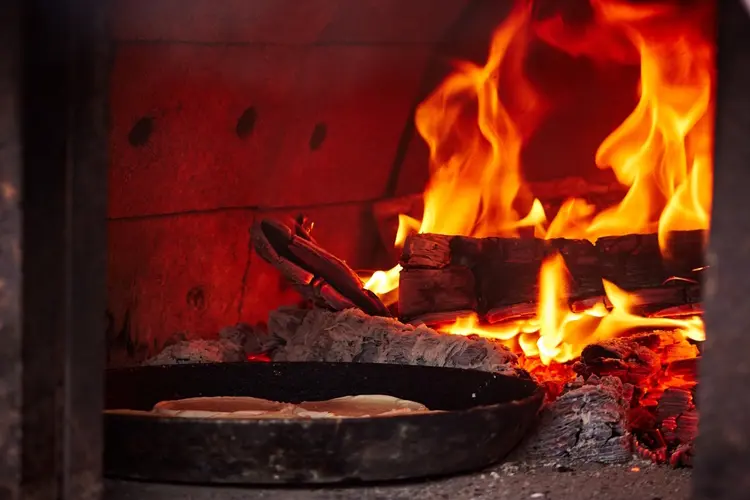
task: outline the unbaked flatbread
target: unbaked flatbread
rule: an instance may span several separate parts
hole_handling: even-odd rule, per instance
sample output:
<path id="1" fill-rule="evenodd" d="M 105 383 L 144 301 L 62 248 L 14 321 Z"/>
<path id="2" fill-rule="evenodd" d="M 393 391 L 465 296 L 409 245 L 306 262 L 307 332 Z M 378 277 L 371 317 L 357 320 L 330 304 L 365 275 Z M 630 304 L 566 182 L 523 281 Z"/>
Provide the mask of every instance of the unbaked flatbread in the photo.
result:
<path id="1" fill-rule="evenodd" d="M 358 395 L 313 402 L 305 402 L 298 404 L 284 403 L 250 397 L 200 397 L 158 402 L 150 412 L 123 410 L 107 410 L 111 413 L 213 419 L 307 419 L 330 418 L 357 418 L 431 412 L 427 407 L 419 403 L 384 395 Z"/>

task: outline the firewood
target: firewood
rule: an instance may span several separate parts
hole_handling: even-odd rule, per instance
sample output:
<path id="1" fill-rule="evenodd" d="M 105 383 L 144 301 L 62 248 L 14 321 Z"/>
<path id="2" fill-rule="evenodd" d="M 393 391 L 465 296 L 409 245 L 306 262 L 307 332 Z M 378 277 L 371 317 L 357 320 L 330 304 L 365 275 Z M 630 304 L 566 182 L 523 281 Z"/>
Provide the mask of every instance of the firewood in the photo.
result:
<path id="1" fill-rule="evenodd" d="M 402 266 L 410 268 L 420 268 L 441 269 L 447 267 L 451 262 L 452 254 L 450 244 L 454 238 L 449 236 L 434 234 L 425 234 L 418 237 L 408 237 L 402 253 L 401 262 Z"/>
<path id="2" fill-rule="evenodd" d="M 597 174 L 581 177 L 569 177 L 539 182 L 529 182 L 529 191 L 542 202 L 546 214 L 553 218 L 565 200 L 572 198 L 579 198 L 584 199 L 596 206 L 603 209 L 621 201 L 627 190 L 623 185 L 613 179 L 609 173 L 605 172 L 598 178 Z M 420 220 L 424 210 L 423 195 L 421 192 L 379 200 L 373 203 L 373 215 L 383 243 L 388 249 L 392 246 L 399 224 L 399 215 L 404 214 Z"/>
<path id="3" fill-rule="evenodd" d="M 507 321 L 532 318 L 536 316 L 538 307 L 536 301 L 532 302 L 511 305 L 503 307 L 490 309 L 485 315 L 485 320 L 490 324 L 501 323 Z"/>
<path id="4" fill-rule="evenodd" d="M 432 327 L 443 325 L 451 324 L 455 322 L 457 318 L 468 317 L 476 312 L 473 310 L 458 310 L 446 312 L 430 313 L 422 315 L 418 315 L 411 319 L 408 323 L 415 326 L 424 325 Z"/>
<path id="5" fill-rule="evenodd" d="M 695 230 L 671 232 L 668 238 L 672 258 L 663 259 L 656 234 L 635 234 L 597 239 L 596 245 L 602 269 L 602 276 L 625 290 L 632 290 L 657 287 L 674 276 L 691 279 L 698 281 L 698 269 L 704 265 L 704 257 L 706 231 Z"/>
<path id="6" fill-rule="evenodd" d="M 541 263 L 545 256 L 557 251 L 562 254 L 568 267 L 576 272 L 572 292 L 573 297 L 604 294 L 594 246 L 590 243 L 582 240 L 549 240 L 510 238 L 476 238 L 427 234 L 409 236 L 404 247 L 400 263 L 403 267 L 399 306 L 400 316 L 409 319 L 413 315 L 455 310 L 454 304 L 444 304 L 438 300 L 431 301 L 431 310 L 425 310 L 420 306 L 414 307 L 413 302 L 422 303 L 423 299 L 414 295 L 412 289 L 404 290 L 403 279 L 414 279 L 407 274 L 410 270 L 431 269 L 434 273 L 423 275 L 433 281 L 440 272 L 452 273 L 456 267 L 468 270 L 474 277 L 474 301 L 482 315 L 493 309 L 499 310 L 506 306 L 536 301 L 538 293 L 538 276 Z"/>
<path id="7" fill-rule="evenodd" d="M 652 316 L 657 317 L 662 317 L 677 318 L 685 316 L 703 316 L 703 305 L 699 303 L 691 303 L 662 309 L 653 313 Z"/>
<path id="8" fill-rule="evenodd" d="M 407 238 L 400 261 L 404 269 L 399 300 L 399 315 L 408 321 L 418 316 L 457 310 L 448 295 L 433 294 L 430 298 L 421 297 L 421 293 L 430 293 L 434 282 L 451 282 L 454 278 L 438 279 L 440 273 L 455 273 L 456 267 L 470 271 L 474 277 L 474 299 L 462 298 L 463 305 L 474 303 L 481 319 L 490 323 L 527 315 L 519 314 L 518 307 L 532 309 L 539 292 L 539 273 L 543 259 L 556 251 L 561 254 L 569 271 L 571 309 L 583 310 L 600 301 L 611 307 L 604 294 L 602 280 L 606 279 L 636 296 L 640 304 L 635 312 L 641 314 L 652 314 L 665 309 L 676 308 L 699 303 L 701 299 L 700 285 L 703 262 L 704 231 L 673 232 L 670 238 L 673 259 L 662 259 L 656 234 L 609 237 L 599 239 L 595 245 L 583 240 L 516 238 L 477 238 L 431 234 L 417 234 Z M 433 270 L 420 276 L 407 273 L 418 270 Z M 420 284 L 410 283 L 405 289 L 403 281 L 416 279 Z"/>
<path id="9" fill-rule="evenodd" d="M 529 376 L 518 367 L 517 357 L 505 345 L 482 338 L 441 334 L 425 326 L 411 326 L 390 318 L 370 316 L 357 309 L 334 312 L 318 308 L 308 310 L 289 307 L 277 309 L 269 314 L 268 333 L 276 341 L 268 353 L 272 361 L 308 361 L 386 363 L 423 365 L 472 369 L 524 376 Z"/>
<path id="10" fill-rule="evenodd" d="M 679 377 L 690 380 L 697 380 L 698 372 L 698 365 L 700 361 L 700 357 L 691 357 L 693 358 L 680 359 L 670 362 L 667 366 L 665 373 L 666 376 L 673 377 Z"/>
<path id="11" fill-rule="evenodd" d="M 462 266 L 451 266 L 444 269 L 410 269 L 401 271 L 399 294 L 413 298 L 413 300 L 399 303 L 399 315 L 405 318 L 412 318 L 436 311 L 440 312 L 470 310 L 475 311 L 477 307 L 475 288 L 475 278 L 470 269 Z"/>
<path id="12" fill-rule="evenodd" d="M 537 428 L 528 435 L 516 453 L 516 460 L 542 460 L 566 458 L 573 460 L 582 460 L 603 463 L 623 463 L 631 460 L 630 437 L 627 426 L 627 418 L 630 399 L 627 395 L 630 391 L 619 379 L 612 377 L 604 377 L 600 379 L 592 379 L 591 383 L 584 383 L 580 380 L 544 409 Z"/>
<path id="13" fill-rule="evenodd" d="M 674 419 L 693 408 L 692 397 L 690 391 L 678 388 L 669 388 L 664 391 L 657 404 L 656 412 L 657 422 L 661 423 L 668 419 Z"/>

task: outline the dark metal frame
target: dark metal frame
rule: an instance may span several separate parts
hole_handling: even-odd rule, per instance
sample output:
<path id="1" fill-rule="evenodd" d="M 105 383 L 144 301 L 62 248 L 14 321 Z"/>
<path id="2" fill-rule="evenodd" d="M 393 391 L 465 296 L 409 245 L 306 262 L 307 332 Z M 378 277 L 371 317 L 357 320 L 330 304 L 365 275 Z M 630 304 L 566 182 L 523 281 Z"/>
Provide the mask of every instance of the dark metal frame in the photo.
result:
<path id="1" fill-rule="evenodd" d="M 741 0 L 718 0 L 718 77 L 715 146 L 714 196 L 712 222 L 707 262 L 711 267 L 708 271 L 708 280 L 704 287 L 707 335 L 701 366 L 699 391 L 700 431 L 697 446 L 693 499 L 745 500 L 750 494 L 750 352 L 750 65 L 750 14 Z"/>
<path id="2" fill-rule="evenodd" d="M 11 0 L 0 3 L 0 458 L 0 499 L 55 498 L 95 499 L 101 495 L 101 416 L 104 360 L 106 237 L 108 27 L 106 21 L 106 0 Z M 701 370 L 700 399 L 701 419 L 694 483 L 694 499 L 745 499 L 750 489 L 750 332 L 750 156 L 750 17 L 741 0 L 717 0 L 719 12 L 717 113 L 713 220 L 708 259 L 710 265 L 705 300 L 708 335 Z"/>
<path id="3" fill-rule="evenodd" d="M 106 269 L 107 113 L 108 33 L 104 3 L 92 0 L 14 0 L 0 3 L 0 338 L 0 499 L 33 498 L 93 499 L 101 497 L 102 404 L 103 398 L 105 281 Z"/>

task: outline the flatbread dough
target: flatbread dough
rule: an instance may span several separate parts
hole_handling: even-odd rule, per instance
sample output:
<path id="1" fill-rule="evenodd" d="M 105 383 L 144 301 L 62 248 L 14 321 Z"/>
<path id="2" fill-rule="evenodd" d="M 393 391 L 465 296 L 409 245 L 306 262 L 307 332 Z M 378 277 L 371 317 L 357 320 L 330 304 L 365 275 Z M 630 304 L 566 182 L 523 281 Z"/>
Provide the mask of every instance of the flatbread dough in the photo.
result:
<path id="1" fill-rule="evenodd" d="M 360 395 L 342 397 L 324 401 L 306 402 L 298 404 L 284 403 L 250 397 L 198 397 L 158 402 L 150 412 L 127 410 L 106 410 L 111 413 L 213 419 L 295 419 L 342 418 L 358 418 L 431 412 L 427 407 L 419 403 L 384 395 Z"/>

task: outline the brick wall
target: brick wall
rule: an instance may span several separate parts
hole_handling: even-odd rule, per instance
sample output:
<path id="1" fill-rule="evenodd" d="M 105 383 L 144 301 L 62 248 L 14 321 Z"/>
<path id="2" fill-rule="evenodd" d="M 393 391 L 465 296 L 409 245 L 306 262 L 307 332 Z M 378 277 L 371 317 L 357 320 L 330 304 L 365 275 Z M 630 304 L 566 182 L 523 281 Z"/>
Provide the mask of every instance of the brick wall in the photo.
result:
<path id="1" fill-rule="evenodd" d="M 298 298 L 249 247 L 248 229 L 256 217 L 304 213 L 315 221 L 315 234 L 321 243 L 356 267 L 374 267 L 385 251 L 372 215 L 372 204 L 393 194 L 392 166 L 414 108 L 429 87 L 424 81 L 428 66 L 448 68 L 435 46 L 466 5 L 458 0 L 116 0 L 114 20 L 116 47 L 111 76 L 111 112 L 109 226 L 109 334 L 112 350 L 127 344 L 141 354 L 159 348 L 171 335 L 208 336 L 230 323 L 264 321 L 269 309 Z M 401 190 L 414 193 L 421 191 L 422 175 Z"/>

